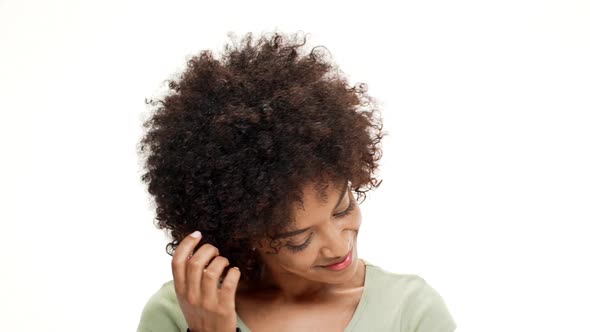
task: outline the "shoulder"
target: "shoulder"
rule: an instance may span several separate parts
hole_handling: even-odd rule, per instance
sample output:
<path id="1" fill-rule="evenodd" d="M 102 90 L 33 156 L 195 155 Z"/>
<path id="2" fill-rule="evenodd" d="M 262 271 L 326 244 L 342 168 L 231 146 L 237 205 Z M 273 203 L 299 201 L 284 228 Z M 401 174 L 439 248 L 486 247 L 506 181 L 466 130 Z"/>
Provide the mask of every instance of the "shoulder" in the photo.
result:
<path id="1" fill-rule="evenodd" d="M 409 297 L 413 297 L 418 292 L 428 287 L 428 285 L 422 277 L 414 274 L 404 274 L 394 273 L 386 270 L 377 265 L 364 261 L 366 265 L 366 289 L 370 292 L 372 297 L 378 296 L 381 297 L 394 298 L 399 300 L 403 300 Z"/>
<path id="2" fill-rule="evenodd" d="M 186 322 L 178 304 L 174 288 L 173 279 L 162 285 L 149 299 L 145 305 L 142 311 L 138 327 L 137 332 L 176 331 L 186 331 Z"/>
<path id="3" fill-rule="evenodd" d="M 441 295 L 421 276 L 414 274 L 401 274 L 390 272 L 370 263 L 366 263 L 368 276 L 367 283 L 371 298 L 380 304 L 381 310 L 385 310 L 389 314 L 399 317 L 400 331 L 429 331 L 451 332 L 455 330 L 456 325 Z"/>

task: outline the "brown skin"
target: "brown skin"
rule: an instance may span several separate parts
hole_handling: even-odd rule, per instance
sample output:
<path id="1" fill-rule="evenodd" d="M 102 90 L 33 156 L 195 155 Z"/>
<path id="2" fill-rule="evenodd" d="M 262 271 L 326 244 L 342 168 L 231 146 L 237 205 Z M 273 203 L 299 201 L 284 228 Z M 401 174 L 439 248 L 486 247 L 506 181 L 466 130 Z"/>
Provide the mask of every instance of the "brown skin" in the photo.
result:
<path id="1" fill-rule="evenodd" d="M 229 331 L 234 332 L 237 325 L 237 319 L 235 309 L 235 295 L 240 275 L 239 270 L 233 268 L 229 270 L 220 288 L 218 288 L 218 283 L 224 268 L 229 265 L 229 260 L 219 255 L 218 249 L 208 243 L 202 246 L 191 256 L 192 252 L 200 241 L 202 237 L 187 236 L 179 245 L 172 259 L 172 267 L 175 290 L 179 305 L 187 321 L 188 326 L 191 331 L 207 332 L 212 331 L 220 332 Z"/>
<path id="2" fill-rule="evenodd" d="M 285 239 L 286 243 L 276 255 L 271 249 L 269 241 L 265 241 L 257 247 L 265 266 L 263 281 L 268 289 L 273 290 L 282 301 L 287 302 L 303 301 L 308 298 L 316 298 L 321 294 L 325 294 L 344 286 L 357 274 L 360 264 L 357 258 L 356 241 L 362 218 L 360 211 L 349 189 L 341 183 L 333 183 L 327 188 L 328 198 L 327 202 L 323 202 L 318 196 L 312 185 L 304 186 L 303 193 L 304 209 L 295 208 L 294 213 L 296 222 L 290 229 L 295 230 L 311 227 L 305 232 Z M 351 249 L 353 253 L 353 262 L 348 268 L 342 271 L 335 272 L 322 267 L 343 260 Z M 303 250 L 296 252 L 289 250 L 289 245 L 302 245 L 309 239 L 309 245 Z M 352 202 L 352 210 L 346 215 L 342 215 L 349 207 Z M 347 192 L 339 199 L 344 188 Z"/>
<path id="3" fill-rule="evenodd" d="M 327 189 L 327 202 L 321 199 L 312 185 L 304 186 L 303 209 L 294 207 L 295 222 L 289 231 L 311 227 L 308 231 L 284 239 L 287 243 L 277 252 L 272 250 L 268 241 L 262 241 L 256 248 L 264 265 L 263 281 L 252 288 L 242 281 L 237 288 L 239 271 L 230 268 L 222 284 L 221 289 L 217 289 L 217 283 L 223 271 L 231 263 L 213 246 L 205 243 L 190 259 L 186 259 L 200 240 L 188 237 L 182 241 L 173 257 L 173 270 L 178 300 L 191 330 L 202 331 L 234 331 L 237 325 L 236 302 L 241 317 L 251 329 L 258 331 L 276 331 L 279 326 L 281 331 L 320 328 L 324 331 L 342 331 L 349 322 L 360 299 L 364 284 L 365 265 L 357 258 L 356 241 L 362 217 L 350 190 L 341 183 L 332 183 Z M 353 254 L 351 266 L 341 271 L 330 271 L 322 266 L 344 259 L 351 249 Z M 308 246 L 296 253 L 289 247 L 305 243 L 310 238 Z M 286 317 L 298 318 L 286 321 Z M 190 285 L 201 285 L 196 287 L 191 289 Z"/>

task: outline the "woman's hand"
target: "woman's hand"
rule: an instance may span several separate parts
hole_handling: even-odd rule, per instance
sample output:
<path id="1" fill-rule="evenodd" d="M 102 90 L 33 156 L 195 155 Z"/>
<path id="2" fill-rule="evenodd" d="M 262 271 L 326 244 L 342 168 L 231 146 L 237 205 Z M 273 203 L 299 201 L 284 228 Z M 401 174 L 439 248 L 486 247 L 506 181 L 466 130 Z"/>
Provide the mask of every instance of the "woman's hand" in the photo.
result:
<path id="1" fill-rule="evenodd" d="M 201 234 L 197 231 L 184 238 L 176 249 L 172 261 L 172 267 L 175 289 L 178 302 L 190 329 L 193 332 L 235 332 L 237 325 L 237 315 L 235 311 L 235 296 L 238 283 L 241 274 L 237 268 L 230 268 L 220 287 L 218 287 L 220 278 L 225 268 L 230 265 L 228 259 L 219 255 L 219 250 L 211 244 L 205 244 L 191 256 L 195 248 L 201 239 Z"/>

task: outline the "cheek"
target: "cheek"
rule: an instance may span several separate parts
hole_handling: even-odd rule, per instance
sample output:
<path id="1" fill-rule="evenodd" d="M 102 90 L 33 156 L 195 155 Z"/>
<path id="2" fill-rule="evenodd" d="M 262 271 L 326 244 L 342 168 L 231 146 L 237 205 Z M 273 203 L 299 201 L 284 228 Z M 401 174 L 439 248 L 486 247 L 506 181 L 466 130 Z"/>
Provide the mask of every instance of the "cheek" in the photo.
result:
<path id="1" fill-rule="evenodd" d="M 302 252 L 293 253 L 286 248 L 280 249 L 286 252 L 281 252 L 280 261 L 280 265 L 285 269 L 290 270 L 294 272 L 299 271 L 306 271 L 315 265 L 316 260 L 318 253 L 316 248 L 313 244 L 309 246 Z"/>
<path id="2" fill-rule="evenodd" d="M 362 223 L 362 215 L 360 210 L 357 206 L 352 214 L 351 218 L 351 228 L 354 229 L 358 230 L 360 227 Z"/>

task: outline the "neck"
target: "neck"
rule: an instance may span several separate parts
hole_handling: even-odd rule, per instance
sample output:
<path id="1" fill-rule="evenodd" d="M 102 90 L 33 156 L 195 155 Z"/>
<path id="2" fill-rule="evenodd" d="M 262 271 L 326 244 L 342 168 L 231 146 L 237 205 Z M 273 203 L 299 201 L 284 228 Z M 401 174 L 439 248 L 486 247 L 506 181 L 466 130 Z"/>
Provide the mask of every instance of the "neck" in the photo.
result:
<path id="1" fill-rule="evenodd" d="M 302 278 L 291 274 L 274 274 L 266 268 L 263 271 L 261 281 L 255 284 L 240 283 L 238 290 L 241 294 L 247 294 L 268 301 L 286 303 L 316 302 L 325 299 L 329 299 L 335 296 L 345 294 L 363 287 L 366 271 L 364 262 L 359 260 L 358 268 L 356 274 L 349 282 L 337 285 L 308 280 Z"/>

